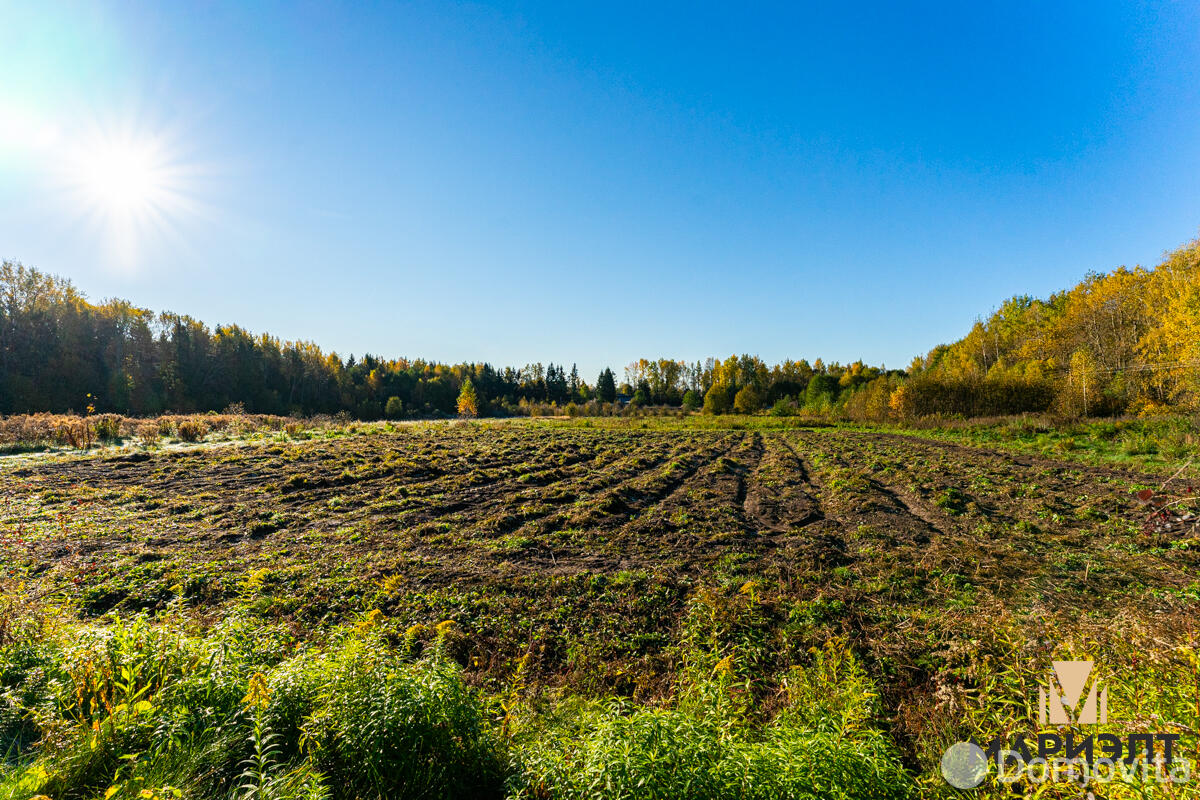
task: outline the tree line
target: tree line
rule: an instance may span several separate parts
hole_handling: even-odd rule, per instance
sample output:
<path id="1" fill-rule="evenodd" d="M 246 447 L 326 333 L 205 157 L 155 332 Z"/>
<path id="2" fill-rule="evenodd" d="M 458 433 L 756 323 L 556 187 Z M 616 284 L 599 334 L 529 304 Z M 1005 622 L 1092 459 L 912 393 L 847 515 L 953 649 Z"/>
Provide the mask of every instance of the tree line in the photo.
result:
<path id="1" fill-rule="evenodd" d="M 135 415 L 218 410 L 235 405 L 253 413 L 311 415 L 343 412 L 365 419 L 421 415 L 454 414 L 463 382 L 469 378 L 481 398 L 491 398 L 496 404 L 528 402 L 563 403 L 589 399 L 591 391 L 575 369 L 553 364 L 497 369 L 487 364 L 448 365 L 420 359 L 386 359 L 370 355 L 344 359 L 309 342 L 281 340 L 266 334 L 256 335 L 236 325 L 209 326 L 189 316 L 168 312 L 158 314 L 120 299 L 91 303 L 68 281 L 9 261 L 0 265 L 0 413 L 56 412 L 93 410 Z"/>
<path id="2" fill-rule="evenodd" d="M 171 312 L 156 313 L 119 299 L 91 303 L 68 280 L 6 261 L 0 267 L 0 413 L 90 411 L 140 415 L 199 412 L 237 406 L 251 413 L 311 415 L 344 412 L 359 418 L 480 414 L 519 414 L 531 407 L 584 407 L 588 404 L 705 408 L 714 412 L 757 411 L 785 398 L 811 410 L 829 409 L 845 393 L 880 375 L 882 370 L 857 362 L 847 366 L 799 361 L 769 366 L 756 356 L 745 355 L 690 363 L 669 359 L 639 359 L 626 367 L 621 380 L 607 367 L 589 384 L 574 365 L 536 363 L 501 369 L 486 363 L 445 364 L 419 359 L 388 359 L 369 354 L 344 359 L 309 342 L 282 340 L 233 325 L 210 327 L 191 317 Z"/>
<path id="3" fill-rule="evenodd" d="M 957 342 L 935 348 L 910 366 L 911 377 L 896 402 L 900 414 L 979 415 L 1049 410 L 1067 416 L 1093 416 L 1195 409 L 1200 402 L 1200 239 L 1167 254 L 1156 268 L 1119 268 L 1109 273 L 1090 273 L 1077 286 L 1042 299 L 1024 295 L 1010 298 Z"/>
<path id="4" fill-rule="evenodd" d="M 1197 240 L 1169 254 L 1158 267 L 1089 274 L 1078 286 L 1043 300 L 1025 296 L 1011 298 L 957 342 L 936 347 L 905 370 L 890 370 L 857 361 L 847 365 L 801 360 L 768 365 L 754 354 L 692 362 L 664 358 L 640 359 L 626 366 L 620 379 L 607 367 L 589 384 L 574 365 L 538 363 L 500 368 L 484 363 L 445 364 L 421 359 L 388 359 L 372 355 L 344 359 L 309 342 L 284 340 L 231 325 L 211 327 L 184 314 L 154 312 L 117 299 L 91 303 L 67 280 L 10 262 L 0 264 L 0 413 L 109 411 L 129 415 L 200 412 L 236 406 L 252 413 L 304 415 L 344 413 L 361 419 L 538 413 L 615 413 L 627 408 L 676 408 L 714 413 L 814 414 L 863 420 L 902 420 L 928 416 L 977 416 L 1047 410 L 1073 416 L 1194 408 L 1200 400 L 1200 244 Z"/>

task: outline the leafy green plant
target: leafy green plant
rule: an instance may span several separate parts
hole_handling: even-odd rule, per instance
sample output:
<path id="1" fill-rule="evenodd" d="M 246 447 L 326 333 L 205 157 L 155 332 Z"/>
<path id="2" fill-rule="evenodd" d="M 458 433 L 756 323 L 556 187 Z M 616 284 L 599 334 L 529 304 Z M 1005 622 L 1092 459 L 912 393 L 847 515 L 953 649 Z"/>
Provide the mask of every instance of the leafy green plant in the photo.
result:
<path id="1" fill-rule="evenodd" d="M 876 708 L 876 692 L 842 644 L 819 653 L 811 674 L 799 666 L 790 672 L 793 703 L 760 731 L 749 725 L 727 705 L 694 700 L 730 690 L 730 675 L 722 668 L 693 687 L 688 700 L 673 708 L 633 708 L 618 702 L 568 703 L 524 738 L 519 736 L 519 769 L 512 794 L 519 798 L 551 797 L 573 800 L 643 798 L 679 800 L 728 798 L 906 798 L 915 791 L 887 737 L 868 723 Z M 811 690 L 820 694 L 821 704 L 805 706 Z"/>
<path id="2" fill-rule="evenodd" d="M 96 436 L 99 440 L 109 442 L 115 441 L 120 438 L 121 416 L 113 414 L 103 414 L 91 418 L 90 421 Z"/>
<path id="3" fill-rule="evenodd" d="M 334 784 L 357 796 L 474 798 L 496 795 L 503 781 L 504 757 L 477 700 L 462 681 L 454 664 L 438 658 L 422 662 L 407 662 L 394 654 L 355 640 L 323 665 L 329 677 L 319 696 L 319 709 L 304 725 L 304 735 L 311 743 L 313 763 Z"/>

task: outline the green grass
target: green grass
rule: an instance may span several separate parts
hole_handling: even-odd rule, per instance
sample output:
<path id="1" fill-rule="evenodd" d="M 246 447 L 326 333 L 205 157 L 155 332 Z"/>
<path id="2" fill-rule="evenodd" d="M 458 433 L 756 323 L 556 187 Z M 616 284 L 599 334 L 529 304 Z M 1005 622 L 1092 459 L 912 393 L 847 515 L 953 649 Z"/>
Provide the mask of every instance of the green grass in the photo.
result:
<path id="1" fill-rule="evenodd" d="M 929 438 L 993 447 L 1092 464 L 1118 464 L 1157 472 L 1167 470 L 1173 472 L 1190 459 L 1200 457 L 1200 416 L 1173 416 L 1084 420 L 1064 423 L 1040 416 L 1022 416 L 1009 418 L 924 424 L 914 428 L 888 428 L 897 432 Z"/>
<path id="2" fill-rule="evenodd" d="M 6 698 L 0 731 L 10 746 L 0 777 L 0 797 L 112 798 L 543 798 L 906 797 L 914 783 L 899 763 L 897 749 L 876 725 L 878 695 L 852 654 L 842 646 L 829 647 L 808 670 L 795 666 L 779 685 L 796 696 L 763 722 L 745 705 L 739 673 L 728 659 L 679 687 L 678 698 L 665 707 L 639 707 L 620 700 L 561 699 L 548 706 L 497 695 L 490 698 L 469 687 L 448 652 L 451 624 L 440 626 L 424 655 L 416 655 L 417 631 L 397 641 L 382 628 L 378 611 L 332 631 L 321 645 L 304 646 L 287 631 L 235 613 L 205 633 L 193 631 L 177 607 L 154 625 L 144 617 L 88 625 L 39 614 L 20 620 L 26 634 L 0 648 L 0 683 Z M 697 646 L 720 646 L 721 633 L 696 629 Z M 716 653 L 692 654 L 707 666 Z"/>
<path id="3" fill-rule="evenodd" d="M 611 696 L 527 692 L 518 666 L 508 690 L 489 694 L 470 687 L 454 658 L 453 625 L 398 635 L 378 611 L 327 632 L 321 643 L 303 643 L 287 630 L 238 612 L 203 632 L 177 606 L 155 622 L 139 617 L 84 624 L 50 606 L 11 619 L 23 632 L 0 646 L 1 734 L 9 746 L 0 774 L 0 798 L 275 798 L 452 798 L 541 799 L 895 798 L 956 796 L 933 774 L 913 774 L 892 737 L 880 685 L 846 640 L 832 640 L 781 672 L 762 670 L 773 610 L 759 605 L 749 585 L 730 598 L 716 592 L 702 593 L 690 605 L 679 652 L 685 666 L 671 695 L 649 705 Z M 989 628 L 976 628 L 975 650 L 945 655 L 942 693 L 901 711 L 919 717 L 930 759 L 954 741 L 1026 734 L 1029 690 L 1044 678 L 1018 619 L 1000 613 Z M 1198 659 L 1194 646 L 1144 658 L 1145 624 L 1122 619 L 1119 631 L 1086 625 L 1053 649 L 1052 657 L 1093 659 L 1110 694 L 1114 723 L 1080 733 L 1182 731 L 1181 749 L 1193 754 Z M 1170 796 L 1152 785 L 1108 788 L 1109 796 L 1196 797 L 1195 784 L 1174 787 Z M 1003 796 L 1002 787 L 990 778 L 978 796 Z M 1047 797 L 1070 797 L 1065 787 L 1052 787 Z"/>

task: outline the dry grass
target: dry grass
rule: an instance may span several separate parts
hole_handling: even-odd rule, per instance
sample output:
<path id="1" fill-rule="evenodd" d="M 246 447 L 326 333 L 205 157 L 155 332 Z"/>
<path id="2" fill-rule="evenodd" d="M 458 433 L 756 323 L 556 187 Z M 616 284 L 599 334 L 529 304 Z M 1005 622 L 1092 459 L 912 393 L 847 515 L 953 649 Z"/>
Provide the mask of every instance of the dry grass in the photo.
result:
<path id="1" fill-rule="evenodd" d="M 116 442 L 135 439 L 144 444 L 154 444 L 164 438 L 174 438 L 194 443 L 213 433 L 237 435 L 258 431 L 298 430 L 302 427 L 320 427 L 333 421 L 320 419 L 301 421 L 281 416 L 248 414 L 163 415 L 151 418 L 128 417 L 112 414 L 84 416 L 44 413 L 0 417 L 0 452 L 18 452 L 50 448 L 89 449 L 103 442 Z"/>

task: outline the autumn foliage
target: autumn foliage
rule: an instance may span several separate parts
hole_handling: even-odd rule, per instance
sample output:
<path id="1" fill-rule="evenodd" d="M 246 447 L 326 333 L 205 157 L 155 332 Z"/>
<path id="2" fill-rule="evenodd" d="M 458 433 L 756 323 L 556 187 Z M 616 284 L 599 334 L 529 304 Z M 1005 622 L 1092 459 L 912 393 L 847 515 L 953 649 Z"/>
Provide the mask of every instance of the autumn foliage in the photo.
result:
<path id="1" fill-rule="evenodd" d="M 936 348 L 911 366 L 914 408 L 931 413 L 1004 413 L 1048 408 L 1071 417 L 1195 408 L 1200 400 L 1200 243 L 1198 239 L 1171 253 L 1155 268 L 1121 268 L 1107 274 L 1091 273 L 1076 287 L 1043 300 L 1025 296 L 1013 297 L 956 343 Z"/>
<path id="2" fill-rule="evenodd" d="M 955 343 L 938 346 L 903 370 L 872 366 L 860 360 L 847 364 L 788 359 L 772 366 L 749 354 L 695 361 L 641 358 L 626 366 L 621 384 L 607 367 L 590 387 L 573 367 L 538 363 L 500 369 L 485 363 L 446 365 L 419 359 L 343 358 L 306 342 L 288 342 L 230 325 L 213 327 L 174 313 L 155 314 L 117 299 L 91 304 L 67 281 L 7 262 L 0 266 L 0 414 L 79 411 L 143 416 L 214 411 L 234 405 L 249 413 L 302 416 L 342 413 L 360 419 L 528 414 L 623 414 L 702 409 L 706 414 L 793 414 L 870 421 L 896 421 L 1049 412 L 1061 417 L 1147 414 L 1200 408 L 1200 244 L 1197 240 L 1169 254 L 1159 266 L 1089 274 L 1078 286 L 1046 298 L 1012 297 Z M 109 432 L 93 423 L 91 431 L 103 437 Z"/>

